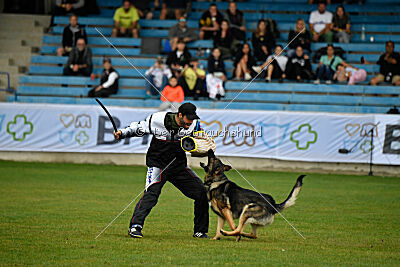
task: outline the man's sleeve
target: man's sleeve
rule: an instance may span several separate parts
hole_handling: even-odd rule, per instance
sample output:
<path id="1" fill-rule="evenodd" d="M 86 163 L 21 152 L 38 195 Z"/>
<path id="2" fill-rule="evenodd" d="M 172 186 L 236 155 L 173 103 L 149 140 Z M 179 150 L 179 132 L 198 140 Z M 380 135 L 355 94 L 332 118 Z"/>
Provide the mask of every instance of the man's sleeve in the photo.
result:
<path id="1" fill-rule="evenodd" d="M 68 43 L 67 42 L 67 30 L 68 26 L 66 26 L 63 31 L 62 43 L 62 47 L 64 48 L 66 47 Z M 74 45 L 73 43 L 72 47 Z"/>
<path id="2" fill-rule="evenodd" d="M 198 39 L 198 35 L 196 33 L 194 29 L 188 29 L 189 33 L 189 38 L 193 41 L 197 40 Z"/>
<path id="3" fill-rule="evenodd" d="M 140 17 L 137 9 L 135 8 L 133 8 L 133 12 L 132 21 L 133 23 L 139 21 Z"/>
<path id="4" fill-rule="evenodd" d="M 177 37 L 177 28 L 174 26 L 172 26 L 169 30 L 168 35 L 168 39 L 170 40 L 176 37 Z"/>
<path id="5" fill-rule="evenodd" d="M 121 130 L 122 134 L 122 138 L 136 137 L 140 137 L 144 135 L 145 134 L 150 134 L 151 132 L 150 126 L 152 117 L 152 115 L 149 115 L 144 121 L 134 122 L 131 123 L 130 126 L 126 127 L 126 128 Z"/>
<path id="6" fill-rule="evenodd" d="M 82 8 L 84 6 L 85 2 L 84 0 L 79 0 L 74 4 L 72 4 L 73 8 L 75 9 Z"/>
<path id="7" fill-rule="evenodd" d="M 103 88 L 108 88 L 113 85 L 115 81 L 118 77 L 118 74 L 116 72 L 112 72 L 109 76 L 107 80 L 107 81 L 102 84 Z"/>
<path id="8" fill-rule="evenodd" d="M 311 12 L 309 19 L 309 23 L 314 24 L 315 22 L 315 18 L 314 14 L 316 14 L 313 12 L 315 11 Z"/>
<path id="9" fill-rule="evenodd" d="M 113 19 L 115 22 L 120 22 L 120 13 L 118 8 L 115 12 Z"/>

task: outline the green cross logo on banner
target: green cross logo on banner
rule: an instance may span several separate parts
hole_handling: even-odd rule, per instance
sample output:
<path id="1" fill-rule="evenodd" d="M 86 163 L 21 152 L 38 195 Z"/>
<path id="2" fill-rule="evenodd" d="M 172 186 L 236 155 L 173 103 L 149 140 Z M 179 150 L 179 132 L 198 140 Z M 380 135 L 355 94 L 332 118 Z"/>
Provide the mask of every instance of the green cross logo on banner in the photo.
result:
<path id="1" fill-rule="evenodd" d="M 299 126 L 297 130 L 293 131 L 290 136 L 290 140 L 296 144 L 296 148 L 299 150 L 307 150 L 311 144 L 312 144 L 316 143 L 317 139 L 318 136 L 316 131 L 312 130 L 311 125 L 307 123 Z"/>
<path id="2" fill-rule="evenodd" d="M 14 141 L 24 141 L 27 135 L 31 134 L 33 131 L 33 124 L 27 120 L 26 116 L 23 114 L 19 114 L 15 116 L 13 121 L 8 122 L 7 127 L 7 133 L 11 135 L 12 135 Z"/>

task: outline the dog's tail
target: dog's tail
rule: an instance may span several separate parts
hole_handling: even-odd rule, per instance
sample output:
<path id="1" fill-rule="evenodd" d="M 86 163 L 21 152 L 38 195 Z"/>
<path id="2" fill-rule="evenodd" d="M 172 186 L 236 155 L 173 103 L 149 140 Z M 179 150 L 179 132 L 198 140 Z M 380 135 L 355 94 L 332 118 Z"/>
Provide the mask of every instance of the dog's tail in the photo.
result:
<path id="1" fill-rule="evenodd" d="M 279 212 L 284 210 L 285 209 L 294 205 L 298 195 L 299 195 L 301 189 L 303 184 L 303 178 L 307 175 L 300 175 L 297 179 L 296 183 L 292 189 L 289 195 L 285 201 L 281 203 L 276 205 L 276 207 Z"/>

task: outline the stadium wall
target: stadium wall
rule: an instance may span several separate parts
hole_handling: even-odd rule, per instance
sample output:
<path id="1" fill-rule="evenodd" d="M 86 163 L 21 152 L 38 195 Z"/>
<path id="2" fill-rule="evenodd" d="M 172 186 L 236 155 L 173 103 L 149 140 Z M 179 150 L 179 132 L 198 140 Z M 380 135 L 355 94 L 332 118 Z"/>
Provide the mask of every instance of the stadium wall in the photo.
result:
<path id="1" fill-rule="evenodd" d="M 287 161 L 272 159 L 266 159 L 243 157 L 226 157 L 222 156 L 221 159 L 227 163 L 229 161 L 236 169 L 247 170 L 287 171 L 292 172 L 321 173 L 338 173 L 345 174 L 366 175 L 369 171 L 369 164 L 339 163 L 306 162 L 292 161 Z M 145 154 L 130 154 L 98 153 L 44 152 L 28 152 L 0 151 L 0 160 L 35 162 L 69 163 L 84 164 L 100 164 L 123 165 L 130 165 L 145 166 Z M 400 167 L 392 165 L 374 165 L 373 168 L 374 175 L 379 176 L 393 176 L 400 177 Z M 207 158 L 195 158 L 188 156 L 189 167 L 199 168 L 200 161 L 206 162 Z"/>

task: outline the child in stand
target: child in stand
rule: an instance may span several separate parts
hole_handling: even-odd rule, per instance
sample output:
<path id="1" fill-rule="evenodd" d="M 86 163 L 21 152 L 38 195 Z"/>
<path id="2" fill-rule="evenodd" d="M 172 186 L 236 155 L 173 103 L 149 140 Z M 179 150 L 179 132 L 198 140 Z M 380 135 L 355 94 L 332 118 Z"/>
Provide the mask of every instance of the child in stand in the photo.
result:
<path id="1" fill-rule="evenodd" d="M 170 109 L 174 112 L 176 112 L 179 107 L 184 100 L 184 92 L 181 86 L 178 85 L 177 77 L 173 76 L 169 79 L 169 85 L 166 85 L 161 93 L 161 101 L 164 102 L 160 105 L 159 110 L 162 111 L 169 109 Z"/>
<path id="2" fill-rule="evenodd" d="M 366 80 L 367 74 L 365 70 L 363 69 L 359 69 L 348 64 L 344 65 L 345 64 L 338 64 L 337 66 L 337 70 L 334 76 L 334 80 L 338 81 L 339 82 L 348 82 L 349 86 Z"/>

